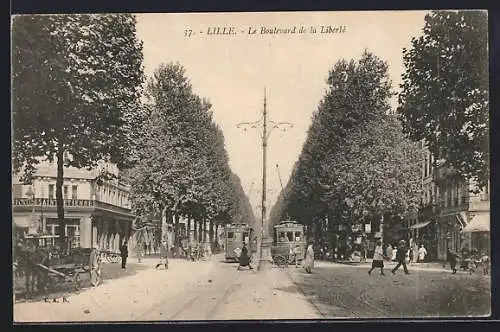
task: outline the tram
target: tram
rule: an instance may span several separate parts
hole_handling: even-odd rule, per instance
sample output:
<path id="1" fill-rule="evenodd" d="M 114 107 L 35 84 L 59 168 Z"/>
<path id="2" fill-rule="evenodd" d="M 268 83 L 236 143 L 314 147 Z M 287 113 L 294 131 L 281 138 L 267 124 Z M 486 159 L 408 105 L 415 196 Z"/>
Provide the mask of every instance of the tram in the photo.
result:
<path id="1" fill-rule="evenodd" d="M 225 257 L 226 261 L 238 261 L 240 256 L 243 245 L 245 243 L 249 253 L 249 255 L 256 250 L 256 243 L 253 229 L 249 225 L 245 223 L 233 223 L 226 226 L 225 229 Z"/>
<path id="2" fill-rule="evenodd" d="M 304 257 L 307 245 L 306 240 L 306 235 L 307 227 L 296 221 L 283 221 L 274 226 L 274 239 L 271 251 L 272 258 L 274 263 L 279 266 L 291 264 L 300 264 Z"/>

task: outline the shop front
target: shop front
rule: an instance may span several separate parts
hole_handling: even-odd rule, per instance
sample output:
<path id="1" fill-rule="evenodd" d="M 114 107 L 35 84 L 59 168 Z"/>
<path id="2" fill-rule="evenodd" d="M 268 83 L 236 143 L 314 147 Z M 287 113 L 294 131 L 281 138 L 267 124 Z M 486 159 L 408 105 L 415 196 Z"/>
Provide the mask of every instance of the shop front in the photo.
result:
<path id="1" fill-rule="evenodd" d="M 469 223 L 466 226 L 462 231 L 463 234 L 470 234 L 471 249 L 475 250 L 479 253 L 483 253 L 491 257 L 490 248 L 490 216 L 489 212 L 479 212 L 474 214 L 471 214 Z"/>
<path id="2" fill-rule="evenodd" d="M 437 260 L 445 261 L 447 257 L 447 251 L 448 249 L 452 251 L 460 252 L 463 247 L 470 245 L 470 234 L 462 233 L 462 229 L 467 225 L 463 214 L 457 213 L 443 216 L 440 216 L 437 222 L 437 235 L 438 239 L 437 244 Z"/>
<path id="3" fill-rule="evenodd" d="M 91 200 L 64 200 L 65 213 L 64 230 L 61 230 L 57 215 L 55 200 L 43 199 L 43 205 L 37 200 L 32 200 L 21 198 L 15 198 L 13 209 L 13 233 L 22 238 L 35 240 L 38 246 L 55 246 L 62 233 L 69 242 L 70 247 L 74 248 L 78 247 L 87 248 L 97 245 L 102 249 L 106 248 L 117 252 L 121 243 L 130 236 L 130 230 L 133 217 L 127 209 Z"/>

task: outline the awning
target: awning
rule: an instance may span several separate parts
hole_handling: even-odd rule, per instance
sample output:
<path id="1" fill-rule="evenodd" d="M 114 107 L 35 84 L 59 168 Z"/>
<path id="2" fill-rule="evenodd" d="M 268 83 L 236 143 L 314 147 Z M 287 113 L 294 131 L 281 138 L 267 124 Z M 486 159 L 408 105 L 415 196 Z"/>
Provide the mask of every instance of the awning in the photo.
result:
<path id="1" fill-rule="evenodd" d="M 429 224 L 430 224 L 430 221 L 426 221 L 428 222 L 423 222 L 415 224 L 407 228 L 410 229 L 419 229 L 425 227 Z"/>
<path id="2" fill-rule="evenodd" d="M 467 226 L 461 231 L 465 233 L 480 232 L 489 232 L 490 230 L 490 217 L 489 213 L 480 213 L 476 215 L 475 215 L 467 225 Z"/>

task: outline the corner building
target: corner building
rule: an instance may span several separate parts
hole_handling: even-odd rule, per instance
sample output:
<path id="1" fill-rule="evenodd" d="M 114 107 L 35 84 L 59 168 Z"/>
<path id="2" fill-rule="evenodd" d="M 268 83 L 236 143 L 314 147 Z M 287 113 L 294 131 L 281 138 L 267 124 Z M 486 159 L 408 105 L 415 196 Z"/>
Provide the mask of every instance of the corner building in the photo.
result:
<path id="1" fill-rule="evenodd" d="M 64 232 L 69 238 L 72 247 L 88 248 L 98 244 L 101 249 L 118 251 L 121 243 L 130 236 L 134 216 L 131 214 L 129 198 L 130 186 L 120 180 L 97 182 L 98 176 L 103 169 L 118 175 L 120 171 L 113 165 L 102 163 L 98 167 L 90 171 L 71 167 L 65 167 L 64 172 L 63 195 L 65 215 L 65 228 Z M 34 179 L 30 185 L 25 185 L 19 182 L 19 177 L 14 175 L 12 180 L 13 216 L 13 236 L 28 238 L 38 237 L 40 246 L 54 245 L 61 232 L 58 226 L 55 193 L 57 167 L 56 163 L 41 162 L 38 166 Z"/>

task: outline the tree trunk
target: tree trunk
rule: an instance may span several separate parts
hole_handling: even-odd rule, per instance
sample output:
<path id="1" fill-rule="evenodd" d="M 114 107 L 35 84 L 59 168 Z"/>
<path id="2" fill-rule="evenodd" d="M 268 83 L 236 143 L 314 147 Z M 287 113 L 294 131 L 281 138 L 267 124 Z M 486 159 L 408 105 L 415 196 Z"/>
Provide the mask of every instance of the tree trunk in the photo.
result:
<path id="1" fill-rule="evenodd" d="M 160 221 L 161 229 L 160 227 L 161 232 L 160 239 L 161 239 L 160 243 L 163 243 L 163 241 L 167 241 L 167 233 L 168 229 L 167 224 L 167 215 L 166 207 L 162 206 L 160 207 L 161 211 L 160 216 Z"/>
<path id="2" fill-rule="evenodd" d="M 213 225 L 214 227 L 213 221 L 209 221 L 209 240 L 211 244 L 214 242 L 214 236 L 213 238 L 214 233 L 214 229 Z"/>
<path id="3" fill-rule="evenodd" d="M 195 241 L 197 242 L 198 240 L 198 226 L 197 222 L 195 218 L 193 218 L 193 236 Z"/>
<path id="4" fill-rule="evenodd" d="M 56 155 L 57 161 L 57 166 L 56 189 L 56 200 L 57 214 L 59 229 L 59 238 L 58 240 L 61 252 L 68 252 L 69 248 L 66 237 L 65 226 L 64 207 L 63 194 L 62 190 L 64 181 L 64 149 L 61 147 L 59 147 Z"/>
<path id="5" fill-rule="evenodd" d="M 174 245 L 175 247 L 179 247 L 181 244 L 180 234 L 179 227 L 179 214 L 176 212 L 174 212 L 174 225 L 175 241 Z"/>
<path id="6" fill-rule="evenodd" d="M 203 242 L 203 220 L 199 220 L 198 223 L 198 242 Z"/>
<path id="7" fill-rule="evenodd" d="M 189 214 L 187 217 L 186 231 L 187 241 L 190 245 L 191 241 L 191 217 Z"/>
<path id="8" fill-rule="evenodd" d="M 206 241 L 207 230 L 206 227 L 206 220 L 204 216 L 202 220 L 203 225 L 202 242 L 205 243 Z"/>

